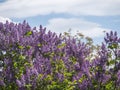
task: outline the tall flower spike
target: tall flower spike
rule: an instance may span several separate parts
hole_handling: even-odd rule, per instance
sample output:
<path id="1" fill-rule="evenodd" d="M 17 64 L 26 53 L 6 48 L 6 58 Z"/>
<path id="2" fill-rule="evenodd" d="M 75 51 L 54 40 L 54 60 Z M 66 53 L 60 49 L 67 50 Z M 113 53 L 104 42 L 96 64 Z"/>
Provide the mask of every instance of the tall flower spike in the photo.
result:
<path id="1" fill-rule="evenodd" d="M 118 38 L 117 33 L 118 32 L 115 32 L 111 31 L 110 33 L 106 33 L 106 37 L 104 39 L 107 44 L 114 44 L 112 43 L 116 44 L 120 43 L 120 38 Z"/>

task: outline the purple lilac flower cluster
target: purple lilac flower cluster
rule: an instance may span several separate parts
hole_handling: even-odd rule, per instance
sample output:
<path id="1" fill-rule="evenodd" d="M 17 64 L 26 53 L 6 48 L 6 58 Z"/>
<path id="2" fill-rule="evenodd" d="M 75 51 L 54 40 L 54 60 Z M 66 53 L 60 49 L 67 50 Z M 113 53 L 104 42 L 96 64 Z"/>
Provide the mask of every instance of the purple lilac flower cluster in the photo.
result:
<path id="1" fill-rule="evenodd" d="M 11 22 L 6 22 L 5 24 L 1 23 L 0 24 L 0 79 L 0 90 L 120 90 L 120 39 L 117 34 L 117 32 L 111 32 L 106 34 L 105 41 L 96 52 L 97 56 L 93 58 L 92 55 L 90 58 L 91 52 L 91 47 L 86 43 L 79 41 L 73 37 L 63 37 L 63 35 L 57 35 L 57 34 L 50 31 L 47 32 L 45 27 L 44 29 L 40 24 L 39 30 L 35 29 L 37 27 L 31 28 L 29 24 L 24 21 L 23 23 L 15 24 Z"/>

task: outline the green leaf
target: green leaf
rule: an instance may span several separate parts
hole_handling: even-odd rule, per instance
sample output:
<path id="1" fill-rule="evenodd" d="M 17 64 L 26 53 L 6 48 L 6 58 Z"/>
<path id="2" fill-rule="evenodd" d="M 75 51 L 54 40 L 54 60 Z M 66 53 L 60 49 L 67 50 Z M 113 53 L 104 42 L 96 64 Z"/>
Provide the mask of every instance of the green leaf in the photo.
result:
<path id="1" fill-rule="evenodd" d="M 19 60 L 25 60 L 25 56 L 21 55 L 19 56 Z"/>
<path id="2" fill-rule="evenodd" d="M 57 48 L 62 48 L 66 46 L 66 43 L 62 43 L 62 44 L 57 46 Z"/>
<path id="3" fill-rule="evenodd" d="M 72 56 L 71 55 L 70 60 L 75 64 L 77 60 L 76 57 Z"/>
<path id="4" fill-rule="evenodd" d="M 19 49 L 23 49 L 24 47 L 19 45 L 18 47 Z"/>
<path id="5" fill-rule="evenodd" d="M 111 65 L 115 64 L 115 60 L 111 60 L 107 63 L 109 63 L 109 65 Z"/>
<path id="6" fill-rule="evenodd" d="M 25 36 L 28 36 L 32 35 L 32 31 L 29 31 L 25 33 Z"/>
<path id="7" fill-rule="evenodd" d="M 48 56 L 52 57 L 56 54 L 53 52 Z"/>
<path id="8" fill-rule="evenodd" d="M 30 84 L 28 84 L 24 86 L 28 89 L 31 89 L 29 88 L 33 85 Z"/>
<path id="9" fill-rule="evenodd" d="M 20 46 L 18 42 L 16 44 L 17 48 L 21 49 L 25 48 L 21 45 Z"/>
<path id="10" fill-rule="evenodd" d="M 16 69 L 18 65 L 17 62 L 13 62 L 15 63 L 13 64 Z"/>
<path id="11" fill-rule="evenodd" d="M 32 47 L 28 45 L 29 46 L 26 46 L 27 51 L 28 50 Z"/>
<path id="12" fill-rule="evenodd" d="M 114 43 L 112 44 L 113 48 L 117 48 L 118 46 L 118 44 Z"/>
<path id="13" fill-rule="evenodd" d="M 86 78 L 84 74 L 79 80 L 80 83 L 84 82 L 82 81 L 85 80 L 85 79 Z"/>
<path id="14" fill-rule="evenodd" d="M 43 45 L 41 44 L 36 45 L 39 47 L 40 47 Z"/>
<path id="15" fill-rule="evenodd" d="M 107 83 L 105 87 L 106 87 L 106 90 L 113 90 L 112 87 L 114 86 L 112 81 L 108 82 L 110 83 Z"/>
<path id="16" fill-rule="evenodd" d="M 46 80 L 49 81 L 50 80 L 51 81 L 52 80 L 52 76 L 48 75 L 47 74 Z"/>
<path id="17" fill-rule="evenodd" d="M 113 49 L 112 45 L 109 45 L 108 48 Z"/>
<path id="18" fill-rule="evenodd" d="M 108 48 L 112 49 L 116 49 L 118 46 L 118 44 L 114 43 L 113 44 L 108 46 Z"/>

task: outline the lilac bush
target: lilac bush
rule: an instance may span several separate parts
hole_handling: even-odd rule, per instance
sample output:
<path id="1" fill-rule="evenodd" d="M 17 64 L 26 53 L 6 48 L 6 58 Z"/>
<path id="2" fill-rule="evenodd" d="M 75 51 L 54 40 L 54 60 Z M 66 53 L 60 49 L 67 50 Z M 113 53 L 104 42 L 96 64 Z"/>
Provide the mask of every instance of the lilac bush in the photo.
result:
<path id="1" fill-rule="evenodd" d="M 94 52 L 94 50 L 91 39 L 87 37 L 88 42 L 84 42 L 78 39 L 80 39 L 81 38 L 76 38 L 69 35 L 61 35 L 63 34 L 57 35 L 56 33 L 49 31 L 47 33 L 46 28 L 42 28 L 41 24 L 38 31 L 35 26 L 33 29 L 25 20 L 23 23 L 15 24 L 11 22 L 11 23 L 6 21 L 6 24 L 0 23 L 0 90 L 119 90 L 120 88 L 120 39 L 117 34 L 117 32 L 113 32 L 107 33 L 104 39 L 105 40 L 99 48 Z M 96 56 L 92 56 L 93 53 L 96 53 Z"/>

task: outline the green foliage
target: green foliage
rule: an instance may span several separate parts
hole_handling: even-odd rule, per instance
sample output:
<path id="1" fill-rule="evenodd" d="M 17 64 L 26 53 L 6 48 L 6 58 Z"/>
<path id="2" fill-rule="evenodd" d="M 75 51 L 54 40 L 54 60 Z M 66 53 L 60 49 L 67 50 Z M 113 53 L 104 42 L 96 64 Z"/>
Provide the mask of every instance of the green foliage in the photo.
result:
<path id="1" fill-rule="evenodd" d="M 61 44 L 56 47 L 58 48 L 62 48 L 66 46 L 66 44 L 64 43 Z"/>
<path id="2" fill-rule="evenodd" d="M 118 45 L 117 43 L 114 43 L 110 45 L 109 44 L 108 48 L 113 49 L 117 49 Z"/>
<path id="3" fill-rule="evenodd" d="M 25 36 L 28 36 L 32 35 L 32 31 L 29 31 L 25 33 Z"/>
<path id="4" fill-rule="evenodd" d="M 106 90 L 114 90 L 114 85 L 113 81 L 108 82 L 105 86 Z"/>

